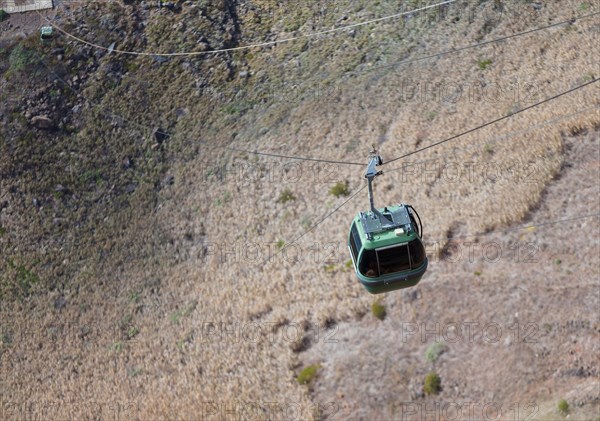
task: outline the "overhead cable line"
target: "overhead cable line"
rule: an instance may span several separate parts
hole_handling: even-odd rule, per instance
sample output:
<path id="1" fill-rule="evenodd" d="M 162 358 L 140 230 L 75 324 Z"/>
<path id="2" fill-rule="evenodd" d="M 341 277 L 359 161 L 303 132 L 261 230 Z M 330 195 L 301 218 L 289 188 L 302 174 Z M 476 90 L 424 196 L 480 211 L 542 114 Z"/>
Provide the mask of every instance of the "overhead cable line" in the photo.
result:
<path id="1" fill-rule="evenodd" d="M 432 148 L 453 140 L 486 127 L 509 118 L 526 111 L 578 90 L 597 82 L 599 79 L 596 78 L 568 90 L 555 95 L 533 104 L 514 112 L 475 127 L 445 139 L 426 146 L 415 150 L 387 161 L 382 164 L 382 166 Z"/>
<path id="2" fill-rule="evenodd" d="M 490 144 L 498 141 L 510 139 L 518 135 L 528 133 L 536 129 L 542 128 L 550 125 L 587 112 L 589 111 L 600 110 L 600 105 L 586 108 L 572 113 L 561 115 L 551 119 L 549 119 L 540 123 L 533 124 L 523 129 L 514 131 L 496 136 L 485 140 L 485 144 Z M 429 158 L 411 162 L 410 165 L 422 164 L 425 163 L 438 160 L 440 158 Z M 405 171 L 407 167 L 399 167 L 386 170 L 386 174 L 399 171 Z M 462 152 L 470 150 L 470 149 L 477 144 L 471 144 L 469 147 L 460 149 Z"/>
<path id="3" fill-rule="evenodd" d="M 307 157 L 294 156 L 261 152 L 229 147 L 223 147 L 226 149 L 233 151 L 271 157 L 299 160 L 311 161 L 327 163 L 338 164 L 354 165 L 359 166 L 363 166 L 366 164 L 362 163 L 344 161 L 322 159 Z"/>
<path id="4" fill-rule="evenodd" d="M 382 165 L 388 164 L 445 143 L 488 126 L 509 118 L 515 115 L 536 107 L 585 87 L 598 81 L 597 78 L 538 102 L 512 113 L 488 122 L 468 130 L 445 139 L 384 162 Z M 234 151 L 259 155 L 281 158 L 301 160 L 321 162 L 348 165 L 363 166 L 366 164 L 356 162 L 320 159 L 315 158 L 276 154 L 247 150 L 229 147 L 224 148 Z M 395 168 L 388 171 L 397 171 L 402 168 Z"/>
<path id="5" fill-rule="evenodd" d="M 81 96 L 85 101 L 93 106 L 97 106 L 103 110 L 102 113 L 113 118 L 121 120 L 132 125 L 136 125 L 145 129 L 152 131 L 152 128 L 143 124 L 127 119 L 126 118 L 108 111 L 105 111 L 105 107 L 101 106 L 100 102 L 95 102 L 91 100 L 87 97 L 79 90 L 75 88 L 70 84 L 62 77 L 52 69 L 50 67 L 43 59 L 41 55 L 36 52 L 36 54 L 38 57 L 38 61 L 56 78 L 61 82 L 68 88 L 77 96 Z M 169 137 L 170 137 L 170 134 L 157 129 L 155 133 Z"/>
<path id="6" fill-rule="evenodd" d="M 514 232 L 535 228 L 558 224 L 568 222 L 573 222 L 581 220 L 588 219 L 600 216 L 600 212 L 596 213 L 590 214 L 568 218 L 537 223 L 515 227 L 509 228 L 501 228 L 480 233 L 459 235 L 460 236 L 451 237 L 443 239 L 431 240 L 427 240 L 427 242 L 451 241 L 462 238 L 481 237 L 501 232 L 503 233 Z"/>
<path id="7" fill-rule="evenodd" d="M 356 191 L 346 200 L 327 214 L 316 223 L 292 240 L 286 243 L 278 252 L 273 255 L 268 257 L 264 262 L 265 263 L 283 252 L 289 247 L 293 244 L 297 242 L 304 237 L 304 236 L 312 231 L 339 210 L 345 205 L 349 202 L 367 187 L 367 185 L 362 185 L 364 186 Z"/>
<path id="8" fill-rule="evenodd" d="M 350 29 L 409 15 L 436 7 L 453 3 L 457 0 L 449 0 L 442 2 L 416 9 L 369 20 L 326 30 L 319 31 L 312 33 L 299 35 L 294 37 L 285 38 L 280 40 L 268 41 L 249 45 L 220 49 L 205 51 L 170 53 L 157 53 L 129 51 L 106 47 L 84 40 L 68 32 L 54 23 L 38 12 L 38 14 L 52 26 L 64 35 L 88 46 L 106 51 L 122 54 L 140 56 L 158 56 L 162 57 L 187 56 L 214 54 L 269 46 L 317 36 L 329 34 Z"/>
<path id="9" fill-rule="evenodd" d="M 524 31 L 486 41 L 476 43 L 452 49 L 445 50 L 440 52 L 411 59 L 397 61 L 393 63 L 385 64 L 368 68 L 363 70 L 355 71 L 344 74 L 344 76 L 356 74 L 361 74 L 380 69 L 413 63 L 464 51 L 475 48 L 507 40 L 529 34 L 568 24 L 572 24 L 577 21 L 592 17 L 600 14 L 600 12 L 596 12 L 564 20 L 559 22 L 536 28 L 531 29 Z"/>
<path id="10" fill-rule="evenodd" d="M 462 51 L 484 45 L 489 44 L 543 30 L 574 22 L 574 21 L 591 17 L 600 14 L 600 12 L 593 13 L 555 23 L 547 26 L 536 28 L 487 41 L 485 41 L 451 50 L 442 51 L 442 52 L 409 60 L 402 61 L 377 67 L 381 68 L 403 64 L 407 64 L 418 61 Z M 550 98 L 498 119 L 452 137 L 385 162 L 385 164 L 401 159 L 421 151 L 446 142 L 467 134 L 478 129 L 497 122 L 551 100 L 570 92 L 572 91 L 568 91 L 551 98 Z M 245 150 L 236 148 L 227 148 L 231 150 L 259 155 L 290 159 L 302 160 L 347 165 L 364 165 L 364 163 L 353 162 L 337 160 L 329 160 L 306 157 L 299 157 Z M 73 91 L 79 93 L 72 88 L 67 82 L 50 69 L 46 64 L 42 62 L 46 68 L 50 71 Z M 117 115 L 111 114 L 114 117 L 125 119 Z M 595 82 L 597 79 L 589 82 L 588 84 Z M 158 131 L 159 134 L 169 135 Z M 367 71 L 374 70 L 375 68 L 365 70 Z M 410 12 L 413 13 L 421 9 Z M 444 2 L 437 5 L 448 3 Z M 185 53 L 176 53 L 180 55 Z"/>

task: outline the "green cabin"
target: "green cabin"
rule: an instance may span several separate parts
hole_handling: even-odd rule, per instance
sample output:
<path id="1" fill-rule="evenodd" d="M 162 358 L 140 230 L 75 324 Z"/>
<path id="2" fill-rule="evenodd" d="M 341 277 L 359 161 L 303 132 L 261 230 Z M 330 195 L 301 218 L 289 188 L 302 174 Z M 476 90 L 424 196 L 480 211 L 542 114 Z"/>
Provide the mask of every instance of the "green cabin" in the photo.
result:
<path id="1" fill-rule="evenodd" d="M 377 294 L 415 286 L 420 280 L 428 268 L 428 261 L 422 241 L 422 223 L 417 211 L 409 204 L 399 204 L 379 209 L 375 207 L 373 193 L 373 180 L 384 173 L 377 168 L 383 165 L 383 161 L 374 146 L 370 152 L 368 164 L 364 176 L 367 181 L 370 210 L 365 212 L 359 212 L 350 225 L 347 244 L 356 274 L 361 284 L 372 294 Z"/>
<path id="2" fill-rule="evenodd" d="M 358 213 L 351 225 L 348 237 L 348 245 L 357 276 L 362 285 L 371 293 L 376 294 L 414 286 L 420 281 L 428 266 L 428 261 L 421 239 L 422 226 L 419 216 L 410 205 L 400 204 L 371 211 Z"/>

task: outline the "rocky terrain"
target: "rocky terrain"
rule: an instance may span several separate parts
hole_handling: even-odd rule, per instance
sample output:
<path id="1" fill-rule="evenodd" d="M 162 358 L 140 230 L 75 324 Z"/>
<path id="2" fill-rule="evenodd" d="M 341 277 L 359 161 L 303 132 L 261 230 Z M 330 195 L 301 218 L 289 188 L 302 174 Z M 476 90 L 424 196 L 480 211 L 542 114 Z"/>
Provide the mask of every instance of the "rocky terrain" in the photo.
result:
<path id="1" fill-rule="evenodd" d="M 0 360 L 3 419 L 411 419 L 598 420 L 600 416 L 599 351 L 599 308 L 600 119 L 597 82 L 521 113 L 527 106 L 598 78 L 599 2 L 463 1 L 318 36 L 302 36 L 424 7 L 424 2 L 296 2 L 223 0 L 172 2 L 57 2 L 54 10 L 9 15 L 0 22 Z M 368 205 L 364 183 L 361 166 L 289 160 L 243 152 L 252 151 L 363 163 L 373 143 L 386 161 L 513 112 L 512 117 L 386 166 L 375 184 L 376 203 L 410 202 L 423 218 L 430 268 L 418 287 L 374 297 L 362 289 L 352 271 L 345 242 L 350 219 Z M 40 41 L 39 26 L 54 24 L 52 40 Z M 252 48 L 238 47 L 296 37 L 293 41 Z M 487 43 L 543 26 L 547 28 Z"/>

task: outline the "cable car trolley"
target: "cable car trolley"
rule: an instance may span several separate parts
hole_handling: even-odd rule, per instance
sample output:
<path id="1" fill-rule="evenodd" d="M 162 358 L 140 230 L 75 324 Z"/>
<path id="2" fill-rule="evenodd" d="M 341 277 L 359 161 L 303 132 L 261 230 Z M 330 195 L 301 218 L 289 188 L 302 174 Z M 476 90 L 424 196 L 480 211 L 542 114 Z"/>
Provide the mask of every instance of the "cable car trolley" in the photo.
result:
<path id="1" fill-rule="evenodd" d="M 377 294 L 415 286 L 420 280 L 428 267 L 428 261 L 422 241 L 422 224 L 419 216 L 413 207 L 407 204 L 399 204 L 378 209 L 374 205 L 372 185 L 373 179 L 383 173 L 375 167 L 384 164 L 377 151 L 373 148 L 369 156 L 369 161 L 365 176 L 367 180 L 370 204 L 370 210 L 365 212 L 359 212 L 351 224 L 348 239 L 348 245 L 354 267 L 358 278 L 362 285 L 372 294 Z"/>
<path id="2" fill-rule="evenodd" d="M 43 42 L 52 38 L 53 34 L 53 27 L 51 26 L 42 26 L 40 30 L 40 40 Z"/>

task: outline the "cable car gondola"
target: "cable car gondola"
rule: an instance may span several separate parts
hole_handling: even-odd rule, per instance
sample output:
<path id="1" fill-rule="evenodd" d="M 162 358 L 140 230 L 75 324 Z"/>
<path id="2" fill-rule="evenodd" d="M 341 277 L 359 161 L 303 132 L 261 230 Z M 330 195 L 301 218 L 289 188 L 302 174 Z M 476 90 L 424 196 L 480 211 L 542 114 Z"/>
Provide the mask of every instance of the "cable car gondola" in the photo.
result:
<path id="1" fill-rule="evenodd" d="M 420 280 L 428 267 L 428 261 L 421 238 L 422 234 L 422 224 L 419 216 L 412 206 L 403 204 L 376 209 L 373 200 L 372 182 L 374 178 L 383 173 L 375 168 L 383 163 L 381 158 L 374 148 L 369 155 L 369 162 L 365 177 L 368 183 L 371 211 L 359 212 L 351 224 L 348 239 L 348 246 L 357 277 L 363 286 L 372 294 L 377 294 L 415 286 Z"/>
<path id="2" fill-rule="evenodd" d="M 52 38 L 53 34 L 53 27 L 51 26 L 42 26 L 40 30 L 40 40 L 43 42 Z"/>

